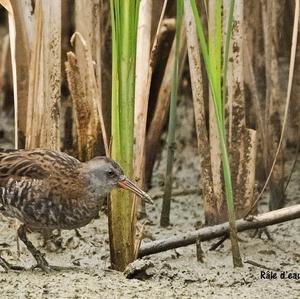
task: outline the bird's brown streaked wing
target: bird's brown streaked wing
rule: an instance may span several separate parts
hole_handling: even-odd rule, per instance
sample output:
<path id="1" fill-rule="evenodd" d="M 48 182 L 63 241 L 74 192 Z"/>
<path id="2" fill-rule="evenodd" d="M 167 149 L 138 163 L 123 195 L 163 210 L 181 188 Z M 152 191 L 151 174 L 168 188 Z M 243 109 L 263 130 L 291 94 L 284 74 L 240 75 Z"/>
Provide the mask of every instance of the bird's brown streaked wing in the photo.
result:
<path id="1" fill-rule="evenodd" d="M 78 160 L 64 153 L 56 151 L 40 149 L 30 150 L 4 150 L 0 149 L 0 180 L 4 180 L 12 176 L 17 177 L 27 177 L 35 179 L 44 179 L 55 173 L 60 172 L 61 174 L 70 175 L 75 174 L 80 164 Z"/>

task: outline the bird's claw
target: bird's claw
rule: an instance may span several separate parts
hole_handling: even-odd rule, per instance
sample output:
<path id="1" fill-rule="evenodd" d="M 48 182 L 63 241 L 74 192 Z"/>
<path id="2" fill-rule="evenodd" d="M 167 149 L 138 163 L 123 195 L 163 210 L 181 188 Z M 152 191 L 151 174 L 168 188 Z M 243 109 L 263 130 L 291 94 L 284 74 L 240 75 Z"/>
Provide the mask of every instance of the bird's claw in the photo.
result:
<path id="1" fill-rule="evenodd" d="M 47 263 L 48 264 L 40 263 L 36 263 L 38 264 L 34 265 L 30 268 L 32 271 L 36 269 L 40 269 L 45 272 L 48 273 L 52 270 L 51 266 Z"/>

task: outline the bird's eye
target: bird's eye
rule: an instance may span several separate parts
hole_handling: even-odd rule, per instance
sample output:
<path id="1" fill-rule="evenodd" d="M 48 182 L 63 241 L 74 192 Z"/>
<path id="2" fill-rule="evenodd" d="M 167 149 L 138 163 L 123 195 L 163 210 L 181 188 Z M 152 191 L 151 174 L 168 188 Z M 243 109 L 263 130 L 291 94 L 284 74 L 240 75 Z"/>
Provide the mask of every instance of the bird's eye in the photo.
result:
<path id="1" fill-rule="evenodd" d="M 114 176 L 114 171 L 112 170 L 108 170 L 107 173 L 108 176 L 110 177 Z"/>

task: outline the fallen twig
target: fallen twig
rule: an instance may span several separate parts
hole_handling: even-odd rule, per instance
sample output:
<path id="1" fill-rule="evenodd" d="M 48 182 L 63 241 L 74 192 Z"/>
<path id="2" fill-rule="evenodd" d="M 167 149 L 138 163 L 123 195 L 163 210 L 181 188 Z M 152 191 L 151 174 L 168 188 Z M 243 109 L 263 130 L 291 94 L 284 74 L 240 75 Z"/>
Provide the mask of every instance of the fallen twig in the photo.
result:
<path id="1" fill-rule="evenodd" d="M 276 271 L 280 271 L 280 269 L 278 268 L 274 268 L 268 267 L 266 266 L 251 260 L 245 260 L 244 263 L 247 263 L 257 267 L 269 270 Z"/>
<path id="2" fill-rule="evenodd" d="M 143 244 L 140 249 L 139 256 L 140 257 L 176 248 L 190 245 L 195 243 L 198 238 L 201 242 L 211 240 L 222 236 L 228 233 L 229 229 L 229 222 L 217 225 L 203 228 L 195 231 L 190 232 L 167 238 L 168 239 L 159 240 Z M 251 221 L 242 219 L 236 221 L 237 231 L 239 232 L 252 229 L 260 228 L 295 219 L 300 218 L 300 204 L 269 212 L 255 216 Z"/>

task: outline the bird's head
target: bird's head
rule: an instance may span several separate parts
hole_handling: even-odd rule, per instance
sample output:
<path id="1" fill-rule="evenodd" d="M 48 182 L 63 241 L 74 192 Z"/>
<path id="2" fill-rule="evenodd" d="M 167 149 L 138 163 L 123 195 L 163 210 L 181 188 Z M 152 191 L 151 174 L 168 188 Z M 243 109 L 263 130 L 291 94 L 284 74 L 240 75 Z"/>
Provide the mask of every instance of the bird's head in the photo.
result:
<path id="1" fill-rule="evenodd" d="M 150 196 L 142 190 L 134 183 L 125 176 L 123 171 L 117 163 L 111 159 L 106 157 L 96 157 L 91 160 L 85 163 L 85 170 L 90 180 L 91 185 L 94 186 L 95 190 L 99 195 L 103 196 L 107 194 L 117 187 L 125 189 L 130 191 L 134 193 L 142 199 L 149 203 L 154 204 Z"/>

